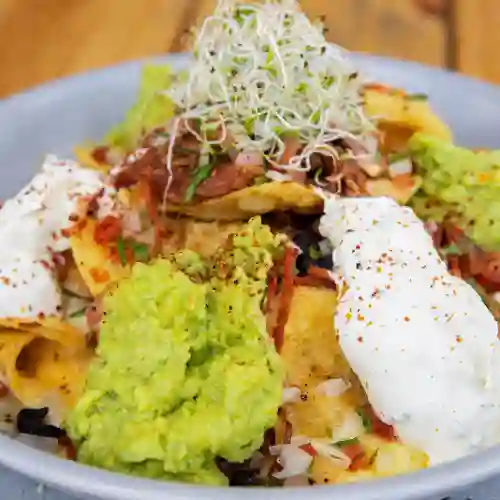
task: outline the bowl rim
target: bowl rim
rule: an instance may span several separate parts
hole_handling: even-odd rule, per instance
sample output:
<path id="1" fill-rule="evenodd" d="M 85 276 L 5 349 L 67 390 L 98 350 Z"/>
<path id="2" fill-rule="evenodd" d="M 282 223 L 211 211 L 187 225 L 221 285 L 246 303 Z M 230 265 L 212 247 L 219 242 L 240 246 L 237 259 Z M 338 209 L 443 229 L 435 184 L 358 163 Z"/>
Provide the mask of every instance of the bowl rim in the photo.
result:
<path id="1" fill-rule="evenodd" d="M 439 494 L 448 495 L 467 486 L 477 484 L 500 474 L 500 445 L 475 455 L 466 457 L 451 463 L 436 466 L 410 474 L 362 483 L 345 485 L 287 488 L 220 488 L 170 482 L 165 482 L 128 476 L 72 462 L 32 448 L 5 435 L 0 435 L 0 463 L 35 480 L 77 495 L 90 495 L 105 500 L 159 500 L 167 497 L 173 499 L 230 499 L 240 495 L 243 500 L 252 498 L 256 495 L 271 500 L 280 499 L 301 500 L 306 493 L 320 500 L 383 500 L 420 499 Z M 146 62 L 169 62 L 174 67 L 185 65 L 189 59 L 189 54 L 183 53 L 131 61 L 90 71 L 51 81 L 0 100 L 0 113 L 14 113 L 17 105 L 28 106 L 32 102 L 52 96 L 70 93 L 75 86 L 91 85 L 97 80 L 110 77 L 118 71 L 124 73 L 135 71 Z M 452 84 L 460 82 L 477 91 L 500 96 L 500 87 L 466 76 L 412 62 L 361 54 L 351 54 L 353 61 L 361 66 L 383 65 L 396 71 L 423 72 L 430 78 L 444 78 Z"/>

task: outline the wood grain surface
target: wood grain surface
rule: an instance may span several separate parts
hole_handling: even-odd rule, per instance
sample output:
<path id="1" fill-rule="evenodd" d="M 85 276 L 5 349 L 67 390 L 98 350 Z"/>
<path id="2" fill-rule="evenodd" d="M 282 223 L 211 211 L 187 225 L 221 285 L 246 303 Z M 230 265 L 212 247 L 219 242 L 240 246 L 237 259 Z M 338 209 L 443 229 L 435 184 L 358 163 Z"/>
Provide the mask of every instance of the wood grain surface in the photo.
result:
<path id="1" fill-rule="evenodd" d="M 457 65 L 459 69 L 473 76 L 479 77 L 500 84 L 500 0 L 455 0 L 455 32 L 457 51 Z"/>
<path id="2" fill-rule="evenodd" d="M 127 60 L 187 49 L 185 32 L 200 21 L 213 7 L 216 0 L 0 0 L 0 97 L 51 79 Z M 324 15 L 329 39 L 352 49 L 418 61 L 436 65 L 449 64 L 450 39 L 448 22 L 439 16 L 427 14 L 416 6 L 416 0 L 301 0 L 302 7 L 313 17 Z M 481 6 L 486 3 L 490 9 L 500 10 L 500 0 L 452 0 L 460 4 L 462 15 L 456 16 L 458 37 L 467 39 L 467 46 L 459 51 L 459 61 L 465 69 L 475 74 L 500 80 L 500 63 L 492 68 L 489 52 L 478 58 L 474 56 L 475 50 L 485 50 L 489 42 L 485 32 L 494 32 L 495 18 L 483 15 Z M 467 29 L 467 19 L 475 18 L 474 25 L 484 35 L 475 39 Z M 496 39 L 500 38 L 500 30 L 497 30 Z"/>

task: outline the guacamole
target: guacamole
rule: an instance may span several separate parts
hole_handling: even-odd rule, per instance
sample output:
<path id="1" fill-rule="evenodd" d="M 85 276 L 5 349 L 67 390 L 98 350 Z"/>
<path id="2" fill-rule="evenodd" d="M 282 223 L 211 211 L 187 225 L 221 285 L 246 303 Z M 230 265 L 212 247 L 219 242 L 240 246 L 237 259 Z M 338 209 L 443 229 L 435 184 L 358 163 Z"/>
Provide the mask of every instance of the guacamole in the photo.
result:
<path id="1" fill-rule="evenodd" d="M 409 143 L 412 156 L 417 169 L 423 180 L 421 191 L 412 201 L 412 207 L 421 218 L 434 220 L 439 222 L 446 218 L 451 219 L 455 225 L 463 229 L 467 236 L 479 246 L 486 250 L 498 250 L 500 246 L 500 151 L 474 151 L 459 147 L 437 138 L 417 133 Z"/>
<path id="2" fill-rule="evenodd" d="M 157 260 L 150 264 L 135 264 L 131 277 L 119 283 L 104 301 L 105 316 L 102 322 L 97 357 L 90 369 L 84 393 L 67 420 L 65 428 L 77 447 L 79 460 L 87 464 L 121 472 L 159 479 L 168 479 L 211 484 L 226 484 L 226 479 L 216 466 L 216 457 L 238 462 L 245 460 L 261 445 L 264 431 L 273 426 L 282 398 L 283 372 L 281 361 L 266 331 L 266 320 L 260 306 L 268 271 L 273 263 L 273 254 L 280 251 L 281 240 L 256 218 L 239 234 L 233 236 L 212 262 L 205 262 L 194 252 L 183 252 L 168 259 Z M 245 266 L 250 260 L 253 268 Z"/>

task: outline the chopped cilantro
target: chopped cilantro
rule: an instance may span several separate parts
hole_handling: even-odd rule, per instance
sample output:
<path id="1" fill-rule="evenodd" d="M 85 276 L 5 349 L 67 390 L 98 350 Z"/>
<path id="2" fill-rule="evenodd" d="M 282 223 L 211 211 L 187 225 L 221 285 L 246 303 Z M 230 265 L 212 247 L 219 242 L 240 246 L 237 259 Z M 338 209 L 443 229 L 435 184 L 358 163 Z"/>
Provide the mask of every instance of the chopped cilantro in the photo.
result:
<path id="1" fill-rule="evenodd" d="M 117 252 L 121 263 L 124 267 L 127 263 L 127 258 L 124 238 L 120 236 L 116 243 L 117 247 Z"/>
<path id="2" fill-rule="evenodd" d="M 142 261 L 140 262 L 147 261 L 149 258 L 149 249 L 148 245 L 140 243 L 134 242 L 132 248 L 134 253 L 134 257 L 136 261 Z"/>
<path id="3" fill-rule="evenodd" d="M 418 101 L 427 101 L 428 99 L 428 95 L 423 93 L 416 93 L 414 94 L 407 94 L 406 97 L 407 100 Z"/>
<path id="4" fill-rule="evenodd" d="M 441 253 L 446 256 L 455 255 L 462 255 L 463 252 L 460 249 L 456 244 L 452 243 L 446 247 L 441 249 Z"/>
<path id="5" fill-rule="evenodd" d="M 208 178 L 209 178 L 215 166 L 215 162 L 213 162 L 201 166 L 197 168 L 192 177 L 191 183 L 186 191 L 185 196 L 185 202 L 190 202 L 193 198 L 199 185 Z"/>
<path id="6" fill-rule="evenodd" d="M 76 318 L 83 317 L 85 314 L 87 308 L 85 307 L 81 309 L 74 312 L 69 315 L 70 318 Z"/>
<path id="7" fill-rule="evenodd" d="M 372 420 L 366 411 L 366 409 L 361 407 L 362 408 L 358 408 L 357 412 L 360 417 L 361 417 L 363 425 L 367 433 L 368 432 L 372 432 L 373 430 L 373 425 Z"/>
<path id="8" fill-rule="evenodd" d="M 334 443 L 336 446 L 341 447 L 357 444 L 359 444 L 359 439 L 357 438 L 352 438 L 350 439 L 342 440 Z"/>

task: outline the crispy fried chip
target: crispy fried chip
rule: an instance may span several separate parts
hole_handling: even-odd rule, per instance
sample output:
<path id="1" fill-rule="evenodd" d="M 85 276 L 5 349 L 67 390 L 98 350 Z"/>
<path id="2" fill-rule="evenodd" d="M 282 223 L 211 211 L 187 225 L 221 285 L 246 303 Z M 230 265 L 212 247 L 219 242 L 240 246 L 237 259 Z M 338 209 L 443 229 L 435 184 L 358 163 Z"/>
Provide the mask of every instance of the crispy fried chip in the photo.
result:
<path id="1" fill-rule="evenodd" d="M 387 440 L 368 432 L 356 410 L 368 403 L 366 397 L 343 355 L 335 334 L 333 319 L 337 302 L 337 293 L 331 290 L 305 287 L 296 287 L 292 302 L 289 319 L 285 331 L 285 340 L 281 354 L 286 366 L 288 384 L 301 389 L 301 398 L 285 406 L 286 417 L 291 426 L 294 436 L 306 436 L 325 443 L 344 442 L 339 448 L 352 461 L 350 469 L 346 471 L 343 462 L 319 454 L 314 457 L 309 473 L 312 480 L 319 484 L 357 482 L 362 480 L 418 470 L 428 465 L 428 459 L 424 453 L 397 442 Z M 342 394 L 327 394 L 322 387 L 326 380 L 340 378 L 350 384 Z M 357 469 L 357 459 L 363 468 Z"/>
<path id="2" fill-rule="evenodd" d="M 70 324 L 65 322 L 57 317 L 44 317 L 31 320 L 24 318 L 0 318 L 0 328 L 6 329 L 12 331 L 29 332 L 36 337 L 43 337 L 59 343 L 64 346 L 75 349 L 79 349 L 85 347 L 85 340 L 84 333 Z"/>
<path id="3" fill-rule="evenodd" d="M 287 382 L 289 386 L 298 387 L 307 397 L 290 405 L 287 414 L 295 434 L 323 438 L 330 436 L 334 424 L 341 426 L 346 415 L 354 413 L 356 407 L 366 402 L 362 392 L 354 388 L 337 397 L 329 397 L 317 389 L 319 385 L 329 379 L 342 379 L 348 381 L 352 378 L 352 372 L 343 355 L 337 340 L 333 321 L 337 300 L 337 293 L 333 290 L 300 286 L 295 288 L 288 321 L 285 329 L 284 344 L 281 353 L 287 372 Z"/>
<path id="4" fill-rule="evenodd" d="M 284 211 L 291 210 L 302 213 L 311 213 L 320 212 L 322 207 L 322 200 L 312 188 L 295 182 L 271 182 L 253 186 L 229 194 L 220 198 L 214 198 L 193 206 L 179 207 L 171 206 L 170 210 L 181 212 L 203 220 L 226 220 L 226 221 L 247 219 L 254 215 L 258 215 L 278 210 Z"/>
<path id="5" fill-rule="evenodd" d="M 347 376 L 350 371 L 349 367 L 342 354 L 335 336 L 333 321 L 337 300 L 337 293 L 333 290 L 301 286 L 295 288 L 290 310 L 289 317 L 285 328 L 284 343 L 281 354 L 287 368 L 287 379 L 289 385 L 298 387 L 304 390 L 309 386 L 329 378 Z"/>
<path id="6" fill-rule="evenodd" d="M 92 220 L 88 220 L 86 225 L 77 233 L 71 236 L 70 241 L 71 247 L 76 265 L 85 283 L 93 296 L 98 296 L 103 292 L 112 284 L 127 276 L 131 270 L 110 258 L 110 253 L 108 249 L 98 244 L 94 238 L 96 223 Z"/>
<path id="7" fill-rule="evenodd" d="M 392 198 L 400 204 L 406 204 L 420 188 L 422 180 L 418 175 L 404 174 L 391 179 L 382 178 L 378 179 L 370 179 L 366 184 L 366 189 L 368 194 L 375 197 L 384 196 Z"/>
<path id="8" fill-rule="evenodd" d="M 57 318 L 46 318 L 37 322 L 28 322 L 23 319 L 2 319 L 0 330 L 0 369 L 7 384 L 16 397 L 26 406 L 55 405 L 58 413 L 63 412 L 75 403 L 83 388 L 87 367 L 92 355 L 86 346 L 85 335 L 79 330 Z"/>
<path id="9" fill-rule="evenodd" d="M 400 151 L 406 149 L 407 142 L 414 133 L 421 132 L 447 140 L 451 140 L 452 136 L 450 129 L 434 112 L 426 99 L 420 99 L 396 90 L 381 87 L 379 88 L 369 88 L 365 90 L 365 111 L 370 116 L 378 119 L 381 131 L 385 133 L 384 148 L 385 152 Z"/>
<path id="10" fill-rule="evenodd" d="M 211 258 L 216 252 L 226 241 L 230 235 L 238 232 L 243 226 L 244 222 L 223 222 L 217 221 L 213 222 L 201 221 L 189 218 L 180 218 L 178 219 L 168 218 L 164 221 L 165 229 L 168 234 L 164 240 L 163 245 L 163 253 L 168 254 L 179 250 L 186 249 L 194 251 L 205 258 Z"/>

